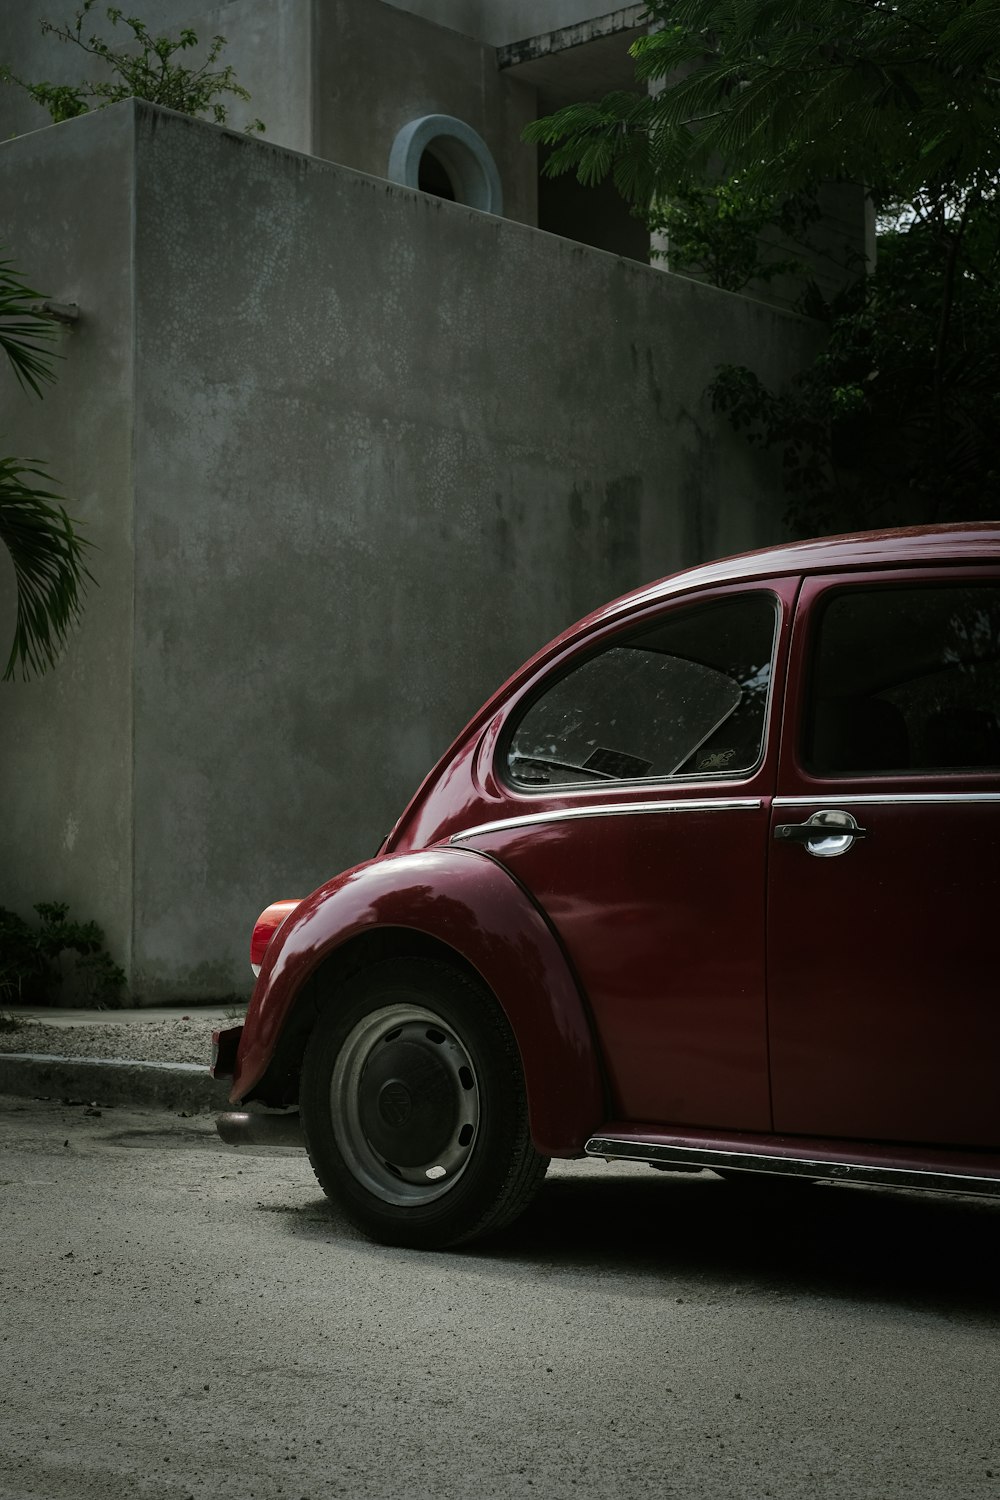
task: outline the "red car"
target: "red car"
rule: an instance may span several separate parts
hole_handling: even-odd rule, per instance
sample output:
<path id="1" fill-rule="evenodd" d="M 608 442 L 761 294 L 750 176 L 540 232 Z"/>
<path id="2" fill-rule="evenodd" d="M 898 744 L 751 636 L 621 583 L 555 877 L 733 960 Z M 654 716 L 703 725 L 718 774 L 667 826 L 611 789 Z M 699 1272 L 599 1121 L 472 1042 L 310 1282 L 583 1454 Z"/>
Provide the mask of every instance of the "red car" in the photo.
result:
<path id="1" fill-rule="evenodd" d="M 233 1111 L 219 1119 L 226 1140 L 285 1139 L 299 1124 L 322 1188 L 373 1237 L 418 1247 L 454 1244 L 508 1224 L 532 1198 L 550 1157 L 628 1159 L 663 1167 L 765 1173 L 1000 1194 L 1000 967 L 994 922 L 1000 920 L 1000 523 L 861 534 L 776 548 L 688 570 L 613 602 L 570 629 L 528 662 L 479 712 L 423 784 L 374 859 L 342 874 L 303 900 L 268 907 L 252 935 L 258 977 L 244 1027 L 217 1035 L 215 1075 L 232 1077 Z"/>

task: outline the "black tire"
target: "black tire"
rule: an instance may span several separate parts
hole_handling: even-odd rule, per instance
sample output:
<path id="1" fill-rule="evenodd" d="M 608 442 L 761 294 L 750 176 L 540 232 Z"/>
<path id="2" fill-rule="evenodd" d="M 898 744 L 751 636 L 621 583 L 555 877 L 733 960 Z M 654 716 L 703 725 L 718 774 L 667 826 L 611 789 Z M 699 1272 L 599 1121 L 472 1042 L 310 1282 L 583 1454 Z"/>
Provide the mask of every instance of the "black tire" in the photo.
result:
<path id="1" fill-rule="evenodd" d="M 306 1049 L 300 1087 L 301 1116 L 309 1157 L 322 1189 L 358 1227 L 379 1242 L 418 1248 L 444 1248 L 502 1229 L 526 1208 L 540 1184 L 549 1162 L 533 1148 L 529 1132 L 523 1075 L 515 1041 L 502 1010 L 485 987 L 447 964 L 425 959 L 393 959 L 354 974 L 320 1014 Z"/>

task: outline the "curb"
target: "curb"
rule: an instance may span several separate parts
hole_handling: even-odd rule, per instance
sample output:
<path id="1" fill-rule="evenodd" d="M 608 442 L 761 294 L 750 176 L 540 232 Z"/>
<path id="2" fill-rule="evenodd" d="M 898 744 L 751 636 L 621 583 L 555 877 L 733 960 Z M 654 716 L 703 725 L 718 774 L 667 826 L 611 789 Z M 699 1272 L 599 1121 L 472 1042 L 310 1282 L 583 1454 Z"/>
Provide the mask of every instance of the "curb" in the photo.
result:
<path id="1" fill-rule="evenodd" d="M 54 1097 L 92 1100 L 100 1104 L 147 1107 L 195 1112 L 225 1110 L 228 1104 L 228 1081 L 213 1079 L 204 1065 L 188 1063 L 158 1063 L 119 1059 L 77 1058 L 25 1053 L 0 1053 L 0 1092 L 21 1097 Z"/>

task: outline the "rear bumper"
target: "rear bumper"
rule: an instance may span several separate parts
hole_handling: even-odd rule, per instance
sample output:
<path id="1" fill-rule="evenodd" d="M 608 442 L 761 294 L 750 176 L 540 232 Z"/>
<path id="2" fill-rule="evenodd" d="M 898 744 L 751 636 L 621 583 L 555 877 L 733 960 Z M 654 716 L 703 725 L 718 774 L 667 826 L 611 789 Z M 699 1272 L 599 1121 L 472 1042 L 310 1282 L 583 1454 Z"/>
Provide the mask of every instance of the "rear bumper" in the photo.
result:
<path id="1" fill-rule="evenodd" d="M 234 1078 L 238 1048 L 244 1028 L 242 1024 L 233 1027 L 212 1031 L 212 1051 L 209 1071 L 212 1077 L 219 1079 Z"/>
<path id="2" fill-rule="evenodd" d="M 247 1145 L 260 1145 L 304 1148 L 305 1144 L 298 1110 L 271 1113 L 240 1111 L 228 1111 L 216 1116 L 217 1129 L 222 1141 L 236 1146 Z"/>

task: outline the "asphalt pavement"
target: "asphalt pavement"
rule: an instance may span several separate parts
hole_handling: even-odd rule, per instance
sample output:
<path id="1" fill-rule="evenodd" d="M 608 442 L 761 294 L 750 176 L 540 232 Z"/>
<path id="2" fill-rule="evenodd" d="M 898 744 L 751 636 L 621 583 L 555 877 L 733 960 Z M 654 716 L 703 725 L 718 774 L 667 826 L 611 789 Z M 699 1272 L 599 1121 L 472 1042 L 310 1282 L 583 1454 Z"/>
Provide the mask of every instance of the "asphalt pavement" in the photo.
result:
<path id="1" fill-rule="evenodd" d="M 501 1238 L 461 1253 L 419 1254 L 369 1245 L 322 1198 L 303 1152 L 225 1147 L 210 1115 L 226 1103 L 226 1085 L 210 1079 L 204 1061 L 213 1027 L 235 1023 L 233 1012 L 180 1007 L 139 1012 L 45 1012 L 0 1038 L 0 1306 L 0 1500 L 322 1500 L 327 1497 L 522 1497 L 691 1500 L 1000 1500 L 1000 1202 L 886 1190 L 663 1174 L 635 1164 L 554 1163 L 536 1206 Z"/>
<path id="2" fill-rule="evenodd" d="M 382 1249 L 361 1239 L 323 1200 L 302 1153 L 242 1152 L 219 1143 L 209 1118 L 5 1098 L 0 1108 L 0 1500 L 369 1500 L 463 1500 L 539 1496 L 562 1500 L 996 1500 L 1000 1495 L 1000 1297 L 1000 1203 L 834 1185 L 751 1192 L 706 1174 L 682 1178 L 627 1164 L 557 1164 L 529 1213 L 501 1237 L 459 1254 Z"/>

